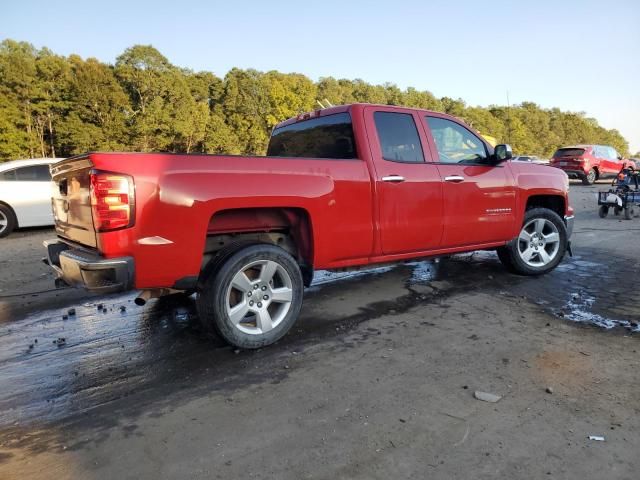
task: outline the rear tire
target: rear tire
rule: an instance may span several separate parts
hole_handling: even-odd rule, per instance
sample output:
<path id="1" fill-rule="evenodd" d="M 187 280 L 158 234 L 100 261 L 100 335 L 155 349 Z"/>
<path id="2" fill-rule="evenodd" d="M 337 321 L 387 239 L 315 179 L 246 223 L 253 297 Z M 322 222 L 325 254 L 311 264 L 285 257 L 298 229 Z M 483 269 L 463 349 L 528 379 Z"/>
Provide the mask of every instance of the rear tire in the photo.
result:
<path id="1" fill-rule="evenodd" d="M 634 210 L 632 206 L 627 206 L 629 207 L 624 208 L 624 217 L 626 220 L 630 220 L 633 218 L 634 214 Z"/>
<path id="2" fill-rule="evenodd" d="M 205 327 L 212 328 L 228 343 L 241 349 L 256 349 L 272 344 L 284 336 L 297 320 L 302 305 L 303 293 L 303 281 L 300 268 L 294 258 L 281 248 L 267 244 L 258 244 L 240 248 L 216 264 L 216 268 L 211 270 L 199 288 L 197 305 L 200 318 Z"/>
<path id="3" fill-rule="evenodd" d="M 17 221 L 14 213 L 11 208 L 5 205 L 0 204 L 0 238 L 8 236 L 17 226 Z"/>
<path id="4" fill-rule="evenodd" d="M 582 179 L 583 184 L 586 185 L 593 185 L 597 179 L 597 172 L 592 168 Z"/>
<path id="5" fill-rule="evenodd" d="M 498 249 L 498 257 L 506 268 L 514 273 L 522 275 L 539 275 L 547 273 L 552 270 L 562 261 L 567 247 L 567 237 L 566 226 L 558 214 L 551 210 L 544 208 L 529 209 L 525 214 L 522 228 L 518 237 L 512 240 L 506 245 Z"/>
<path id="6" fill-rule="evenodd" d="M 608 214 L 609 208 L 609 207 L 605 205 L 601 205 L 598 212 L 600 218 L 606 218 Z"/>

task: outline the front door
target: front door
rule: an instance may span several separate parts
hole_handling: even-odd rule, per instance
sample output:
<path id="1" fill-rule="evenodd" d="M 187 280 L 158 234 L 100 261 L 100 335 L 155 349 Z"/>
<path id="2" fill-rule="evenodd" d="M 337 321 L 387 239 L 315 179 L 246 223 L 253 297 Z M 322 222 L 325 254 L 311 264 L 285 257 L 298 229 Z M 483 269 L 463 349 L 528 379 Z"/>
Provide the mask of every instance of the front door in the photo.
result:
<path id="1" fill-rule="evenodd" d="M 408 253 L 439 248 L 442 232 L 442 186 L 437 168 L 430 160 L 430 151 L 422 147 L 427 144 L 424 132 L 416 127 L 420 120 L 418 114 L 408 110 L 404 113 L 398 111 L 397 106 L 390 110 L 383 107 L 371 107 L 364 110 L 375 170 L 378 210 L 378 227 L 381 251 L 386 255 Z"/>
<path id="2" fill-rule="evenodd" d="M 507 164 L 490 165 L 488 147 L 478 136 L 460 123 L 434 115 L 424 117 L 423 125 L 432 139 L 433 154 L 438 160 L 437 167 L 442 178 L 443 192 L 443 208 L 444 228 L 441 247 L 448 248 L 510 240 L 515 226 L 515 188 L 513 178 Z"/>

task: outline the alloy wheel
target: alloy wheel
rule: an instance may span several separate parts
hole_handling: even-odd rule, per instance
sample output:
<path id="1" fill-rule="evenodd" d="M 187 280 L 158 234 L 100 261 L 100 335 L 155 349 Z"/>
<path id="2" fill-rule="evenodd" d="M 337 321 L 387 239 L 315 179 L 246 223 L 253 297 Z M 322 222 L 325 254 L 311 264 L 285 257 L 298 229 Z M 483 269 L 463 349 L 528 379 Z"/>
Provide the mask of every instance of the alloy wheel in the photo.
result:
<path id="1" fill-rule="evenodd" d="M 544 267 L 553 261 L 558 254 L 560 247 L 560 235 L 558 229 L 554 223 L 544 218 L 535 218 L 526 223 L 519 234 L 518 241 L 518 253 L 521 259 L 528 265 L 532 267 Z"/>
<path id="2" fill-rule="evenodd" d="M 5 213 L 4 212 L 0 210 L 0 234 L 5 231 L 8 226 L 9 222 L 7 217 Z"/>
<path id="3" fill-rule="evenodd" d="M 226 312 L 233 325 L 242 332 L 256 335 L 263 334 L 277 327 L 284 319 L 292 306 L 293 292 L 292 279 L 284 267 L 274 260 L 258 260 L 243 266 L 233 277 L 227 290 L 225 301 Z"/>

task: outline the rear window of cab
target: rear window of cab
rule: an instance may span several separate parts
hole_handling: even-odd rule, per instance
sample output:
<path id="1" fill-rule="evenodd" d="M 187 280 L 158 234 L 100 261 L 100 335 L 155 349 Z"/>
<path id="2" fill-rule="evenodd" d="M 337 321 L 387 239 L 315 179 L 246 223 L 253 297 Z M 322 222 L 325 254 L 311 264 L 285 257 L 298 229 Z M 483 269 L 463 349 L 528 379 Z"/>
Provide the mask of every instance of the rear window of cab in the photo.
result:
<path id="1" fill-rule="evenodd" d="M 274 129 L 268 146 L 267 157 L 297 157 L 343 159 L 355 159 L 357 156 L 350 113 L 346 112 L 318 117 L 290 124 Z"/>

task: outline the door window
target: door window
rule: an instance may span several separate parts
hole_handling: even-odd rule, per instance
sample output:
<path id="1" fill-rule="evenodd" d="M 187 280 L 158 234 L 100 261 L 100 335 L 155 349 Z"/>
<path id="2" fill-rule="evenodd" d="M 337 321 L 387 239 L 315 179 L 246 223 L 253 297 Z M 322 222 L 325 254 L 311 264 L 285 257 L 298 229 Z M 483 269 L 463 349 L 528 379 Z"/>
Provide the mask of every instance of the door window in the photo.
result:
<path id="1" fill-rule="evenodd" d="M 0 173 L 0 181 L 15 181 L 16 177 L 15 170 L 11 170 Z"/>
<path id="2" fill-rule="evenodd" d="M 382 155 L 385 160 L 406 163 L 424 163 L 424 157 L 421 144 L 415 122 L 411 114 L 388 112 L 374 112 L 374 118 Z"/>
<path id="3" fill-rule="evenodd" d="M 35 165 L 33 166 L 23 167 L 15 170 L 16 174 L 16 179 L 19 181 L 40 181 L 47 182 L 51 180 L 50 170 L 48 165 Z"/>
<path id="4" fill-rule="evenodd" d="M 479 164 L 487 164 L 488 156 L 484 143 L 478 137 L 462 126 L 455 122 L 445 119 L 434 117 L 426 117 L 427 122 L 431 131 L 433 137 L 438 151 L 441 163 L 456 163 Z"/>

